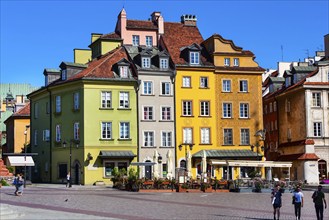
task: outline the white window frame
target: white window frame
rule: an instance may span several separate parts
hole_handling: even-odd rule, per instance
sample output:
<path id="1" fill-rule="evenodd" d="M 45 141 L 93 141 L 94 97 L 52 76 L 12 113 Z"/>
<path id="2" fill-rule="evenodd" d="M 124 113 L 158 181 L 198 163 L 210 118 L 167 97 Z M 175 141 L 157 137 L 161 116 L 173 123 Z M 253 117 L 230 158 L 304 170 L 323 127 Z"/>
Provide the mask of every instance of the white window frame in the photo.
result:
<path id="1" fill-rule="evenodd" d="M 210 116 L 210 101 L 200 101 L 200 116 Z"/>
<path id="2" fill-rule="evenodd" d="M 250 145 L 250 129 L 246 128 L 241 128 L 240 133 L 240 144 L 243 145 Z"/>
<path id="3" fill-rule="evenodd" d="M 161 134 L 161 147 L 172 147 L 172 132 L 170 131 L 162 131 Z"/>
<path id="4" fill-rule="evenodd" d="M 222 84 L 222 91 L 225 92 L 231 92 L 231 80 L 227 79 L 223 79 Z"/>
<path id="5" fill-rule="evenodd" d="M 142 68 L 150 68 L 151 66 L 151 61 L 150 57 L 142 57 Z"/>
<path id="6" fill-rule="evenodd" d="M 320 107 L 322 106 L 321 93 L 322 92 L 312 92 L 312 107 Z"/>
<path id="7" fill-rule="evenodd" d="M 234 58 L 233 60 L 233 64 L 235 67 L 239 67 L 240 62 L 239 64 L 239 58 Z"/>
<path id="8" fill-rule="evenodd" d="M 200 53 L 198 52 L 190 51 L 189 56 L 190 60 L 189 60 L 191 65 L 196 65 L 200 64 Z"/>
<path id="9" fill-rule="evenodd" d="M 143 106 L 143 120 L 154 120 L 154 107 L 152 106 Z"/>
<path id="10" fill-rule="evenodd" d="M 161 95 L 163 95 L 167 96 L 171 95 L 171 83 L 169 82 L 161 82 Z"/>
<path id="11" fill-rule="evenodd" d="M 67 80 L 67 70 L 65 69 L 63 70 L 61 70 L 61 76 L 62 80 Z"/>
<path id="12" fill-rule="evenodd" d="M 189 127 L 185 127 L 184 129 L 183 127 L 183 143 L 186 144 L 192 144 L 193 142 L 193 129 Z"/>
<path id="13" fill-rule="evenodd" d="M 187 88 L 191 88 L 191 77 L 189 76 L 183 76 L 182 81 L 182 87 Z"/>
<path id="14" fill-rule="evenodd" d="M 314 137 L 322 137 L 322 122 L 314 122 L 313 125 L 313 133 Z"/>
<path id="15" fill-rule="evenodd" d="M 168 69 L 169 66 L 169 62 L 168 58 L 160 58 L 160 69 Z"/>
<path id="16" fill-rule="evenodd" d="M 48 142 L 50 139 L 50 130 L 49 129 L 45 129 L 44 131 L 43 129 L 43 141 L 44 141 Z"/>
<path id="17" fill-rule="evenodd" d="M 240 118 L 249 118 L 249 103 L 240 103 L 239 114 Z"/>
<path id="18" fill-rule="evenodd" d="M 140 44 L 140 36 L 138 35 L 133 35 L 132 38 L 132 45 L 135 46 L 139 46 Z"/>
<path id="19" fill-rule="evenodd" d="M 79 110 L 80 108 L 80 101 L 79 96 L 80 98 L 80 93 L 78 92 L 74 92 L 73 97 L 73 109 L 75 110 Z"/>
<path id="20" fill-rule="evenodd" d="M 61 126 L 60 125 L 56 125 L 55 130 L 55 140 L 56 142 L 60 142 L 61 140 Z"/>
<path id="21" fill-rule="evenodd" d="M 193 115 L 192 108 L 192 101 L 188 100 L 184 100 L 183 102 L 182 100 L 182 115 L 185 116 L 191 116 Z"/>
<path id="22" fill-rule="evenodd" d="M 111 108 L 112 106 L 112 92 L 108 91 L 102 91 L 101 94 L 101 108 Z"/>
<path id="23" fill-rule="evenodd" d="M 119 66 L 120 77 L 123 78 L 128 78 L 128 66 Z"/>
<path id="24" fill-rule="evenodd" d="M 230 58 L 224 58 L 224 66 L 230 66 Z"/>
<path id="25" fill-rule="evenodd" d="M 153 95 L 153 82 L 151 81 L 143 81 L 143 95 Z"/>
<path id="26" fill-rule="evenodd" d="M 154 147 L 155 139 L 154 131 L 143 131 L 143 147 Z"/>
<path id="27" fill-rule="evenodd" d="M 222 110 L 223 114 L 223 118 L 232 118 L 232 103 L 226 102 L 224 103 L 223 104 L 223 108 Z"/>
<path id="28" fill-rule="evenodd" d="M 151 36 L 146 36 L 146 40 L 145 38 L 146 42 L 146 46 L 148 47 L 152 47 L 153 45 L 153 37 Z"/>
<path id="29" fill-rule="evenodd" d="M 119 139 L 130 139 L 130 123 L 128 122 L 120 122 L 119 126 L 119 130 L 120 134 L 119 135 Z"/>
<path id="30" fill-rule="evenodd" d="M 61 96 L 56 96 L 55 99 L 56 104 L 55 108 L 55 112 L 57 113 L 61 113 Z"/>
<path id="31" fill-rule="evenodd" d="M 79 122 L 75 122 L 74 125 L 74 132 L 73 130 L 74 134 L 74 140 L 80 140 L 80 133 L 79 126 Z"/>
<path id="32" fill-rule="evenodd" d="M 209 88 L 209 86 L 208 77 L 200 77 L 200 88 Z"/>
<path id="33" fill-rule="evenodd" d="M 112 134 L 112 122 L 101 122 L 101 139 L 104 140 L 108 140 L 113 139 Z"/>
<path id="34" fill-rule="evenodd" d="M 224 145 L 233 145 L 233 129 L 231 128 L 226 128 L 224 129 L 223 130 L 223 135 L 224 133 L 223 137 Z"/>
<path id="35" fill-rule="evenodd" d="M 210 144 L 210 128 L 208 127 L 202 127 L 204 128 L 200 128 L 201 144 Z"/>
<path id="36" fill-rule="evenodd" d="M 161 120 L 165 121 L 169 121 L 172 120 L 171 107 L 169 106 L 162 106 L 161 109 Z"/>
<path id="37" fill-rule="evenodd" d="M 248 92 L 248 81 L 246 80 L 240 80 L 239 83 L 239 88 L 240 92 Z"/>
<path id="38" fill-rule="evenodd" d="M 129 107 L 129 92 L 125 92 L 121 91 L 123 92 L 119 92 L 119 107 L 123 109 L 128 109 Z"/>

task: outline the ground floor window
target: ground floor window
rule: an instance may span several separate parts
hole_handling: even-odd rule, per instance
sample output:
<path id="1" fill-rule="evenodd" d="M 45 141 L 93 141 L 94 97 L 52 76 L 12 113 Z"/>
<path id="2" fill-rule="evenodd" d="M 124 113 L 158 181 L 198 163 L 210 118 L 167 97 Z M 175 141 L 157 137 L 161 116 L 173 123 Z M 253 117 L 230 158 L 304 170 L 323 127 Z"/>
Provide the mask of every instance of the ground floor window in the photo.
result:
<path id="1" fill-rule="evenodd" d="M 166 178 L 167 176 L 167 171 L 168 173 L 167 168 L 167 164 L 162 164 L 162 169 L 163 177 Z"/>
<path id="2" fill-rule="evenodd" d="M 128 161 L 104 161 L 104 177 L 111 177 L 113 176 L 113 172 L 114 168 L 117 168 L 118 170 L 125 169 L 127 172 L 128 165 Z"/>
<path id="3" fill-rule="evenodd" d="M 59 164 L 58 167 L 58 173 L 59 171 L 58 175 L 59 179 L 65 178 L 66 180 L 66 176 L 68 172 L 67 164 Z"/>

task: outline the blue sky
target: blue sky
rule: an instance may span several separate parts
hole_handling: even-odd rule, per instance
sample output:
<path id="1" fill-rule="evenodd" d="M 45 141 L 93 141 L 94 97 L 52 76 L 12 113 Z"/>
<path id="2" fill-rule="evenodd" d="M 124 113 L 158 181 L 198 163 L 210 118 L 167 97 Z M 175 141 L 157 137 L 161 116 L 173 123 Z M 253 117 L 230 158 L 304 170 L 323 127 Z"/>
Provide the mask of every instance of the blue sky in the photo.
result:
<path id="1" fill-rule="evenodd" d="M 43 68 L 58 68 L 62 61 L 73 61 L 73 48 L 87 49 L 90 42 L 91 33 L 109 33 L 114 31 L 118 13 L 124 6 L 128 19 L 147 20 L 153 11 L 161 11 L 165 21 L 179 22 L 182 14 L 192 14 L 197 16 L 197 24 L 202 35 L 206 39 L 216 32 L 225 38 L 233 40 L 236 45 L 253 52 L 259 65 L 264 68 L 277 68 L 277 62 L 282 60 L 281 45 L 283 49 L 283 61 L 295 61 L 302 60 L 309 55 L 314 57 L 315 51 L 324 49 L 324 35 L 329 34 L 329 1 L 304 0 L 268 1 L 264 0 L 252 1 L 202 1 L 184 0 L 170 1 L 166 0 L 140 1 L 127 0 L 115 1 L 77 1 L 57 1 L 1 0 L 1 70 L 0 83 L 29 83 L 36 87 L 44 84 Z"/>

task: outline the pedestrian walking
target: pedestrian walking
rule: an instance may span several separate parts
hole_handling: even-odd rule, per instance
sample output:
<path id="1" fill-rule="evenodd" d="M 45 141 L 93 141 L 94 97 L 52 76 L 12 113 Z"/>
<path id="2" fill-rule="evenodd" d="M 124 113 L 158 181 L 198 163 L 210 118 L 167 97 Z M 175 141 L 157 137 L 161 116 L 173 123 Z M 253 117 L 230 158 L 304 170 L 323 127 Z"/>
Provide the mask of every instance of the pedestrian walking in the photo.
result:
<path id="1" fill-rule="evenodd" d="M 17 192 L 15 192 L 15 195 L 20 196 L 23 194 L 24 180 L 25 182 L 23 175 L 21 174 L 19 175 L 18 175 L 16 184 L 17 188 Z"/>
<path id="2" fill-rule="evenodd" d="M 66 177 L 67 183 L 66 182 L 66 187 L 71 187 L 71 178 L 70 173 L 69 171 Z"/>
<path id="3" fill-rule="evenodd" d="M 15 186 L 15 190 L 14 194 L 17 195 L 18 189 L 18 184 L 19 174 L 16 174 L 16 175 L 13 180 L 13 185 Z"/>
<path id="4" fill-rule="evenodd" d="M 312 198 L 314 203 L 317 219 L 318 220 L 323 220 L 323 215 L 324 207 L 326 210 L 327 206 L 325 198 L 325 194 L 322 191 L 322 185 L 319 185 L 318 188 L 318 190 L 313 193 Z"/>
<path id="5" fill-rule="evenodd" d="M 303 192 L 302 194 L 300 186 L 297 186 L 296 190 L 293 195 L 294 197 L 294 202 L 295 200 L 294 207 L 295 212 L 296 220 L 300 220 L 301 212 L 301 208 L 303 207 L 304 199 L 303 199 L 304 197 Z"/>
<path id="6" fill-rule="evenodd" d="M 280 216 L 280 209 L 282 205 L 282 198 L 281 200 L 282 194 L 280 190 L 280 185 L 277 185 L 275 189 L 274 188 L 271 194 L 273 195 L 271 195 L 272 203 L 274 211 L 273 210 L 274 218 L 272 219 L 276 220 L 279 220 Z"/>

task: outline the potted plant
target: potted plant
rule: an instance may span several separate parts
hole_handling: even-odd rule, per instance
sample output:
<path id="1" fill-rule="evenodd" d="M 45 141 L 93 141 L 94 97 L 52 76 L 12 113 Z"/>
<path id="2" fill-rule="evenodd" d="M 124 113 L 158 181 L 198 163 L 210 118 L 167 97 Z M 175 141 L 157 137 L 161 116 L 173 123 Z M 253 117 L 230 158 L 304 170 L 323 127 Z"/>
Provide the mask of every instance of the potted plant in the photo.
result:
<path id="1" fill-rule="evenodd" d="M 261 178 L 257 177 L 255 178 L 254 179 L 254 185 L 255 189 L 254 187 L 253 192 L 261 192 L 261 189 L 263 185 L 263 180 L 262 182 Z"/>
<path id="2" fill-rule="evenodd" d="M 178 192 L 186 192 L 188 188 L 188 184 L 186 183 L 182 183 L 184 184 L 178 184 L 176 190 Z"/>
<path id="3" fill-rule="evenodd" d="M 201 190 L 204 192 L 212 192 L 212 187 L 210 183 L 202 183 L 201 186 Z"/>

